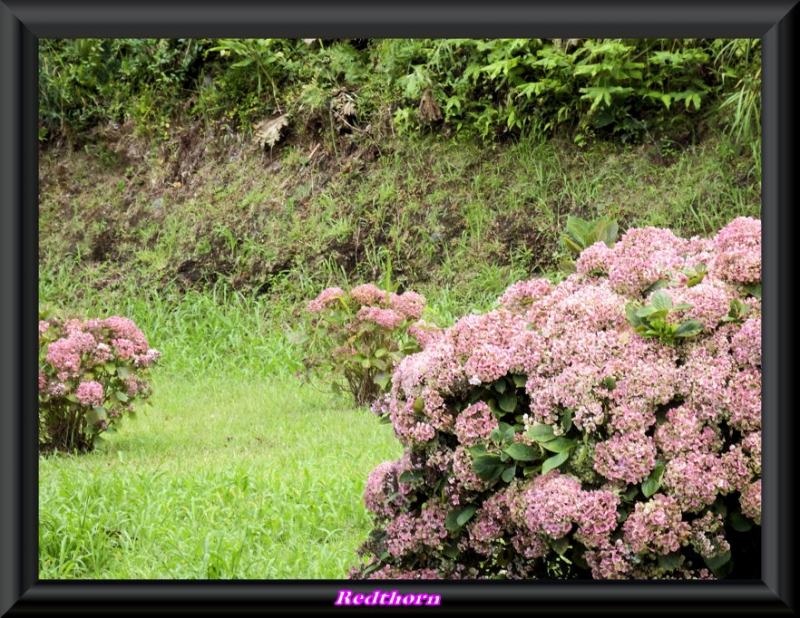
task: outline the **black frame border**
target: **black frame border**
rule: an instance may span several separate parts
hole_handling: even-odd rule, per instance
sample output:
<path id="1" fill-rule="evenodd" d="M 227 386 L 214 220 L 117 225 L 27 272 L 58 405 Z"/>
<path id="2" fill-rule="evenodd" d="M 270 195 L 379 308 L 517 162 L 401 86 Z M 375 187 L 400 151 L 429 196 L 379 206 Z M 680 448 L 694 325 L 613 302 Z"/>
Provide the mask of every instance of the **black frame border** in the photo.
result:
<path id="1" fill-rule="evenodd" d="M 0 282 L 6 291 L 0 306 L 0 402 L 0 615 L 107 614 L 157 611 L 204 614 L 318 611 L 322 613 L 343 611 L 333 605 L 339 589 L 438 593 L 443 597 L 439 611 L 456 610 L 462 614 L 519 609 L 539 615 L 570 613 L 673 613 L 700 609 L 710 613 L 795 613 L 794 562 L 795 533 L 789 499 L 794 485 L 794 424 L 792 400 L 794 322 L 790 316 L 791 265 L 795 219 L 797 130 L 794 83 L 797 72 L 798 0 L 719 2 L 710 0 L 637 3 L 626 0 L 611 3 L 575 0 L 459 6 L 442 2 L 358 3 L 337 4 L 299 0 L 289 4 L 235 0 L 217 5 L 185 3 L 174 0 L 108 3 L 96 1 L 0 0 Z M 38 581 L 38 476 L 35 347 L 37 297 L 38 197 L 37 90 L 37 38 L 128 37 L 472 37 L 686 37 L 763 38 L 762 104 L 763 341 L 763 512 L 762 581 L 680 582 L 365 582 L 297 580 L 220 582 L 190 581 Z"/>

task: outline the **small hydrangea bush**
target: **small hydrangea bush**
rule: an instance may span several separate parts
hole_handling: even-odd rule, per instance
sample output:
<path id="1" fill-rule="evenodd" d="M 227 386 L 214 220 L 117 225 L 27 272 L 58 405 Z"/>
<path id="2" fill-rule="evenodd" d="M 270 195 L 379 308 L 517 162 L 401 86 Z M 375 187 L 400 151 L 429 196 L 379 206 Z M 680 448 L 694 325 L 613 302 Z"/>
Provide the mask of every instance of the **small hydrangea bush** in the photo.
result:
<path id="1" fill-rule="evenodd" d="M 576 263 L 577 271 L 556 285 L 543 278 L 520 282 L 507 289 L 493 312 L 463 317 L 398 364 L 390 392 L 375 401 L 372 412 L 389 419 L 405 451 L 399 460 L 381 463 L 368 477 L 363 501 L 374 517 L 373 531 L 358 550 L 360 559 L 348 576 L 353 579 L 558 579 L 681 579 L 760 578 L 761 468 L 761 224 L 757 219 L 737 218 L 712 238 L 682 239 L 661 228 L 630 229 L 611 247 L 600 241 L 583 250 Z"/>
<path id="2" fill-rule="evenodd" d="M 94 448 L 97 437 L 104 432 L 112 430 L 125 414 L 134 414 L 137 402 L 146 400 L 153 393 L 147 378 L 150 369 L 161 356 L 158 350 L 150 348 L 146 337 L 129 318 L 114 316 L 103 319 L 62 318 L 47 311 L 40 313 L 39 329 L 39 372 L 38 376 L 39 440 L 39 453 L 56 451 L 73 452 L 86 452 Z"/>
<path id="3" fill-rule="evenodd" d="M 400 294 L 379 288 L 372 283 L 357 286 L 346 292 L 338 287 L 327 288 L 306 306 L 310 321 L 308 332 L 312 334 L 304 341 L 306 354 L 304 361 L 307 371 L 325 376 L 337 391 L 347 390 L 357 406 L 371 405 L 380 394 L 388 390 L 394 365 L 407 355 L 420 349 L 419 340 L 424 342 L 429 330 L 421 317 L 426 301 L 423 296 L 410 290 Z"/>

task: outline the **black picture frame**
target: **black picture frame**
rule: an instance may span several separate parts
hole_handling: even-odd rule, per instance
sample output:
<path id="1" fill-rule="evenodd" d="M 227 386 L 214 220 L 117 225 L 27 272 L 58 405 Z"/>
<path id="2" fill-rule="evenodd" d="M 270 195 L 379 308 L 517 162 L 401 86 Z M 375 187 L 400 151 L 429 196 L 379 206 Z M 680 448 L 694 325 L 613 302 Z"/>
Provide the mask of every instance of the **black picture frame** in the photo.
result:
<path id="1" fill-rule="evenodd" d="M 333 604 L 340 588 L 369 593 L 376 589 L 441 594 L 440 612 L 476 613 L 521 611 L 538 616 L 569 613 L 673 613 L 695 610 L 711 613 L 795 613 L 794 572 L 795 528 L 790 512 L 794 475 L 794 410 L 792 402 L 794 322 L 789 311 L 795 229 L 797 125 L 795 114 L 796 39 L 799 35 L 797 0 L 724 2 L 675 0 L 647 2 L 573 0 L 452 5 L 443 2 L 331 3 L 296 0 L 290 3 L 229 1 L 212 4 L 143 0 L 128 2 L 0 0 L 0 282 L 6 291 L 0 304 L 0 398 L 0 615 L 28 615 L 144 613 L 152 611 L 193 614 L 344 612 Z M 35 344 L 37 297 L 37 39 L 51 37 L 148 37 L 515 37 L 761 38 L 763 47 L 762 155 L 763 305 L 763 548 L 761 581 L 677 582 L 535 582 L 365 582 L 297 580 L 261 581 L 38 581 L 37 544 L 38 505 Z"/>

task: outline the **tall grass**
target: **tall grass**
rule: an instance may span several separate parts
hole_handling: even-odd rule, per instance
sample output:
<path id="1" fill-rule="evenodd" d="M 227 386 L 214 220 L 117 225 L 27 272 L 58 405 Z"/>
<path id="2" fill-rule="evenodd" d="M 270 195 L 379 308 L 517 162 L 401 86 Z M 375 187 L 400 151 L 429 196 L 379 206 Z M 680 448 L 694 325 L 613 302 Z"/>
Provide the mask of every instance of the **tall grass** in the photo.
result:
<path id="1" fill-rule="evenodd" d="M 242 376 L 187 379 L 165 376 L 156 382 L 153 406 L 144 408 L 133 421 L 129 419 L 94 452 L 84 457 L 57 455 L 40 459 L 39 567 L 41 579 L 87 578 L 92 579 L 343 579 L 357 559 L 354 550 L 370 531 L 370 519 L 361 501 L 368 473 L 379 463 L 402 454 L 389 426 L 380 424 L 366 409 L 354 409 L 323 391 L 300 387 L 291 377 L 256 380 Z"/>

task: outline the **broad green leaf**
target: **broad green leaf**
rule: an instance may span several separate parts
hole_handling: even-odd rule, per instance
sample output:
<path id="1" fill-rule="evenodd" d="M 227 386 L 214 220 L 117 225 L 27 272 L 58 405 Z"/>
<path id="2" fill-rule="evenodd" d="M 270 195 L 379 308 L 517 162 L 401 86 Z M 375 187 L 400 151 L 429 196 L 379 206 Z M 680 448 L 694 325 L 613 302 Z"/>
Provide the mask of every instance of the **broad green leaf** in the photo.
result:
<path id="1" fill-rule="evenodd" d="M 391 379 L 392 375 L 390 372 L 383 372 L 375 375 L 374 381 L 382 390 L 386 390 Z"/>
<path id="2" fill-rule="evenodd" d="M 569 537 L 565 536 L 558 539 L 551 539 L 550 544 L 553 549 L 557 554 L 562 556 L 566 552 L 569 547 Z"/>
<path id="3" fill-rule="evenodd" d="M 527 382 L 527 377 L 523 375 L 514 374 L 510 377 L 512 377 L 515 387 L 521 388 L 525 386 Z"/>
<path id="4" fill-rule="evenodd" d="M 446 545 L 445 546 L 442 552 L 445 556 L 453 560 L 455 560 L 459 557 L 460 553 L 457 540 L 456 540 Z"/>
<path id="5" fill-rule="evenodd" d="M 693 307 L 693 305 L 689 303 L 680 303 L 672 308 L 672 310 L 684 310 L 689 309 Z"/>
<path id="6" fill-rule="evenodd" d="M 693 336 L 701 332 L 703 328 L 701 323 L 695 320 L 687 320 L 680 324 L 674 334 L 675 337 L 688 337 Z"/>
<path id="7" fill-rule="evenodd" d="M 530 446 L 522 443 L 512 443 L 505 450 L 506 453 L 515 460 L 520 461 L 533 461 L 539 457 L 537 450 Z"/>
<path id="8" fill-rule="evenodd" d="M 573 410 L 568 408 L 564 412 L 561 419 L 561 424 L 563 429 L 565 433 L 568 433 L 572 427 Z"/>
<path id="9" fill-rule="evenodd" d="M 506 392 L 499 395 L 498 400 L 498 405 L 503 411 L 508 413 L 512 412 L 516 409 L 517 403 L 517 399 L 516 395 L 512 392 Z"/>
<path id="10" fill-rule="evenodd" d="M 564 236 L 562 240 L 567 249 L 574 253 L 574 254 L 578 254 L 582 252 L 584 247 L 580 246 L 568 237 Z"/>
<path id="11" fill-rule="evenodd" d="M 420 470 L 406 470 L 401 474 L 399 478 L 399 482 L 407 483 L 411 483 L 415 481 L 420 480 L 424 477 L 424 471 Z"/>
<path id="12" fill-rule="evenodd" d="M 632 303 L 628 303 L 625 307 L 626 316 L 630 324 L 635 328 L 641 325 L 641 320 L 637 314 L 638 307 Z"/>
<path id="13" fill-rule="evenodd" d="M 592 227 L 592 223 L 573 216 L 569 215 L 566 224 L 566 231 L 576 240 L 582 242 L 590 235 Z"/>
<path id="14" fill-rule="evenodd" d="M 542 443 L 542 446 L 546 449 L 553 452 L 561 453 L 570 449 L 576 444 L 575 440 L 561 436 L 553 440 Z"/>
<path id="15" fill-rule="evenodd" d="M 513 442 L 514 438 L 515 431 L 513 426 L 507 423 L 503 422 L 499 422 L 498 425 L 502 441 L 509 444 Z"/>
<path id="16" fill-rule="evenodd" d="M 664 310 L 652 305 L 650 306 L 646 306 L 639 309 L 636 312 L 637 317 L 641 318 L 645 318 L 659 313 Z"/>
<path id="17" fill-rule="evenodd" d="M 382 357 L 386 354 L 388 350 L 384 348 L 380 348 L 374 352 L 374 356 L 377 358 L 381 358 Z"/>
<path id="18" fill-rule="evenodd" d="M 457 517 L 458 526 L 462 526 L 470 520 L 477 510 L 477 505 L 469 505 L 461 510 Z"/>
<path id="19" fill-rule="evenodd" d="M 496 392 L 501 394 L 505 393 L 507 386 L 505 379 L 501 378 L 494 382 L 493 386 Z"/>
<path id="20" fill-rule="evenodd" d="M 665 470 L 664 464 L 659 462 L 651 472 L 647 479 L 643 482 L 641 487 L 643 495 L 648 498 L 657 492 L 661 485 L 661 484 Z"/>
<path id="21" fill-rule="evenodd" d="M 124 365 L 120 365 L 122 366 L 117 367 L 117 372 L 120 377 L 124 379 L 128 379 L 132 376 L 132 372 L 130 368 Z"/>
<path id="22" fill-rule="evenodd" d="M 712 571 L 716 571 L 729 562 L 731 558 L 731 554 L 730 550 L 729 550 L 721 554 L 708 558 L 704 558 L 705 563 Z"/>
<path id="23" fill-rule="evenodd" d="M 550 471 L 557 468 L 566 461 L 569 457 L 569 450 L 565 450 L 545 460 L 542 465 L 542 475 L 546 474 Z"/>
<path id="24" fill-rule="evenodd" d="M 680 566 L 681 562 L 682 554 L 679 552 L 673 552 L 666 555 L 658 555 L 658 561 L 659 567 L 666 571 L 672 571 Z"/>
<path id="25" fill-rule="evenodd" d="M 124 392 L 120 391 L 116 391 L 115 395 L 118 400 L 122 402 L 127 402 L 128 400 L 128 395 Z"/>
<path id="26" fill-rule="evenodd" d="M 474 457 L 479 457 L 487 454 L 487 450 L 485 444 L 477 444 L 470 447 L 466 450 Z"/>
<path id="27" fill-rule="evenodd" d="M 489 481 L 497 479 L 502 474 L 506 467 L 501 461 L 499 457 L 492 455 L 476 457 L 472 463 L 472 469 L 481 479 Z"/>
<path id="28" fill-rule="evenodd" d="M 614 390 L 616 387 L 616 380 L 612 377 L 606 377 L 608 378 L 604 378 L 601 382 L 602 385 L 609 390 Z"/>
<path id="29" fill-rule="evenodd" d="M 415 400 L 413 404 L 413 411 L 416 413 L 420 413 L 423 411 L 424 407 L 424 399 L 420 396 L 415 399 Z"/>
<path id="30" fill-rule="evenodd" d="M 662 278 L 658 280 L 651 285 L 643 291 L 643 296 L 647 297 L 648 295 L 657 290 L 661 289 L 665 287 L 669 284 L 668 280 Z"/>
<path id="31" fill-rule="evenodd" d="M 759 281 L 759 283 L 749 284 L 744 286 L 744 290 L 749 294 L 759 300 L 763 299 L 762 298 L 762 285 Z"/>
<path id="32" fill-rule="evenodd" d="M 748 532 L 754 525 L 752 521 L 746 518 L 738 510 L 731 513 L 727 518 L 732 528 L 738 532 Z"/>
<path id="33" fill-rule="evenodd" d="M 537 442 L 541 443 L 553 440 L 555 437 L 552 426 L 547 424 L 537 424 L 530 427 L 526 434 L 526 436 L 531 438 Z"/>
<path id="34" fill-rule="evenodd" d="M 501 477 L 504 482 L 509 483 L 514 478 L 516 471 L 516 463 L 511 466 L 506 468 L 503 472 Z"/>

